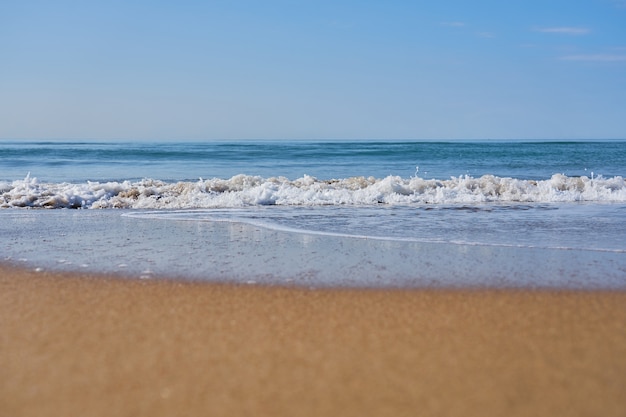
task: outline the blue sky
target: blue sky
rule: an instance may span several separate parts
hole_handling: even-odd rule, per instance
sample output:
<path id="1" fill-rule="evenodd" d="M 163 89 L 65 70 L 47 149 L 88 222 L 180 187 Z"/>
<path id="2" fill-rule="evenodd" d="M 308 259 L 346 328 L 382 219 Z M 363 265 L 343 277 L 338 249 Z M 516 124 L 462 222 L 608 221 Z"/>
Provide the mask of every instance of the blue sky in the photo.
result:
<path id="1" fill-rule="evenodd" d="M 626 138 L 626 0 L 388 1 L 236 1 L 115 1 L 54 1 L 0 0 L 0 139 L 167 139 L 171 140 L 252 139 L 508 139 Z"/>

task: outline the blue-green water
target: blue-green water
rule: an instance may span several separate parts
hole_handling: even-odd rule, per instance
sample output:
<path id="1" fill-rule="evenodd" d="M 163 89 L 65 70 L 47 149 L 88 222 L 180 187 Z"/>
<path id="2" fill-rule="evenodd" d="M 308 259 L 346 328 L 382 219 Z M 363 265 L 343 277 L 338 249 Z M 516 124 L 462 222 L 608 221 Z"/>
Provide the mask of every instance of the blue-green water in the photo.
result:
<path id="1" fill-rule="evenodd" d="M 147 178 L 169 181 L 195 180 L 199 178 L 228 178 L 240 174 L 268 177 L 282 176 L 293 179 L 307 175 L 323 179 L 333 179 L 363 176 L 381 178 L 391 175 L 407 178 L 416 174 L 424 178 L 446 179 L 455 176 L 468 175 L 474 177 L 490 174 L 495 176 L 537 180 L 550 178 L 555 173 L 571 176 L 590 176 L 592 172 L 608 177 L 626 176 L 626 141 L 528 142 L 300 142 L 245 141 L 236 143 L 222 142 L 157 143 L 143 142 L 0 142 L 0 180 L 21 180 L 29 173 L 42 181 L 61 182 L 137 180 Z"/>
<path id="2" fill-rule="evenodd" d="M 626 141 L 519 142 L 267 142 L 148 143 L 144 142 L 13 142 L 0 142 L 0 208 L 0 260 L 23 262 L 46 269 L 89 269 L 142 276 L 164 275 L 223 281 L 366 286 L 495 286 L 601 288 L 626 288 Z M 27 210 L 33 208 L 91 210 Z"/>

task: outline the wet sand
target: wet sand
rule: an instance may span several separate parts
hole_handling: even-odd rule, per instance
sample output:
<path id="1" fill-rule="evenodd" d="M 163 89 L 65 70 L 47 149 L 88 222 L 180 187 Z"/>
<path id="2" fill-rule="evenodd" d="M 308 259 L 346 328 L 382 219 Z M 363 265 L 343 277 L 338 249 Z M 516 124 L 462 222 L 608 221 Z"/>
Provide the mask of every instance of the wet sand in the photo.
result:
<path id="1" fill-rule="evenodd" d="M 118 279 L 102 277 L 39 273 L 0 266 L 0 416 L 331 416 L 626 416 L 626 292 L 450 290 L 315 290 Z"/>

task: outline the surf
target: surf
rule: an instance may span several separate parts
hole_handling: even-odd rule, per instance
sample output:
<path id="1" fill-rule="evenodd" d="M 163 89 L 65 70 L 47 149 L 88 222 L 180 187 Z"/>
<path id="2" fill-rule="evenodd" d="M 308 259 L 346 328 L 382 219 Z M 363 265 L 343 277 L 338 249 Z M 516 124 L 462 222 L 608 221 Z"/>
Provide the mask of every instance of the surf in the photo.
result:
<path id="1" fill-rule="evenodd" d="M 64 208 L 97 209 L 121 208 L 130 209 L 173 209 L 245 207 L 254 206 L 274 206 L 412 205 L 522 202 L 527 203 L 626 202 L 626 181 L 620 176 L 604 178 L 600 175 L 592 177 L 555 174 L 545 180 L 534 180 L 486 175 L 475 177 L 465 175 L 444 180 L 394 176 L 379 178 L 362 176 L 325 180 L 306 175 L 292 180 L 285 177 L 265 177 L 240 174 L 227 179 L 215 178 L 206 180 L 169 182 L 153 179 L 100 182 L 42 182 L 28 174 L 23 180 L 0 182 L 0 208 Z"/>

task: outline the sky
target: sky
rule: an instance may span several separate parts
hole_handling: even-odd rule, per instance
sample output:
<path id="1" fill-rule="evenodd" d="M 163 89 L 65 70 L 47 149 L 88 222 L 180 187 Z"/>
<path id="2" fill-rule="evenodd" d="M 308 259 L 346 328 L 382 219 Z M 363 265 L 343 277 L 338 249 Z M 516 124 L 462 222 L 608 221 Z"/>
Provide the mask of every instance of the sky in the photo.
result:
<path id="1" fill-rule="evenodd" d="M 115 139 L 144 140 L 340 139 L 626 139 L 626 0 L 451 0 L 429 1 L 284 0 L 70 1 L 0 0 L 0 139 Z"/>

